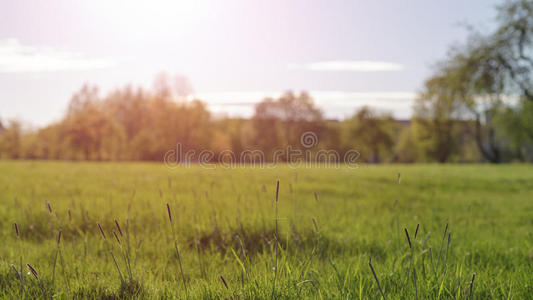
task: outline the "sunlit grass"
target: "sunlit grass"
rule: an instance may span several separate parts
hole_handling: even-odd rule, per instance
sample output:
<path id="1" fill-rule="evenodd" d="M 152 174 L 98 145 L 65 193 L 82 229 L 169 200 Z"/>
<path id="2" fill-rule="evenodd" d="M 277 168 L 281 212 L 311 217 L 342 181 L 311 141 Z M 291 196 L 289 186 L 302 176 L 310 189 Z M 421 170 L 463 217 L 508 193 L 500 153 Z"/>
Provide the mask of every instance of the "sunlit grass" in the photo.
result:
<path id="1" fill-rule="evenodd" d="M 533 292 L 531 283 L 533 239 L 532 210 L 533 171 L 529 165 L 490 166 L 486 165 L 418 165 L 362 166 L 357 169 L 292 169 L 286 166 L 270 169 L 205 170 L 197 166 L 168 171 L 162 164 L 123 163 L 1 162 L 0 167 L 0 298 L 17 298 L 26 294 L 31 298 L 53 297 L 62 299 L 83 298 L 253 298 L 394 299 L 486 299 L 491 298 L 528 299 Z M 279 178 L 279 202 L 276 202 L 276 182 Z M 19 239 L 14 228 L 15 221 L 20 235 Z M 105 240 L 96 224 L 101 224 Z M 32 265 L 37 277 L 26 265 Z"/>

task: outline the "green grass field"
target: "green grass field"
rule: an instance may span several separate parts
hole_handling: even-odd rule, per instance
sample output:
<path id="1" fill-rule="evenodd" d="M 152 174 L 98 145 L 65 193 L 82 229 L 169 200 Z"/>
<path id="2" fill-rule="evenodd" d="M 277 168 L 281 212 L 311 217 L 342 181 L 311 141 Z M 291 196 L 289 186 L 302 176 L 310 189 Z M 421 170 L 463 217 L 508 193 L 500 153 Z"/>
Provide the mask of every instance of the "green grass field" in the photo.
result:
<path id="1" fill-rule="evenodd" d="M 228 299 L 378 299 L 382 297 L 369 264 L 370 258 L 385 299 L 533 299 L 533 169 L 531 165 L 363 165 L 356 169 L 292 169 L 286 166 L 263 170 L 248 168 L 207 170 L 195 167 L 170 170 L 157 163 L 0 162 L 0 299 L 28 298 L 81 299 L 199 299 L 223 298 Z M 279 230 L 276 240 L 276 179 L 280 179 L 277 223 Z M 172 210 L 173 234 L 167 213 L 167 202 Z M 106 235 L 105 241 L 96 225 L 99 221 Z M 19 240 L 13 227 L 16 221 L 20 234 Z M 37 277 L 31 274 L 27 263 L 35 269 Z M 57 240 L 59 229 L 63 233 L 58 247 Z M 122 235 L 114 223 L 115 218 L 121 226 Z M 410 249 L 404 228 L 409 231 Z"/>

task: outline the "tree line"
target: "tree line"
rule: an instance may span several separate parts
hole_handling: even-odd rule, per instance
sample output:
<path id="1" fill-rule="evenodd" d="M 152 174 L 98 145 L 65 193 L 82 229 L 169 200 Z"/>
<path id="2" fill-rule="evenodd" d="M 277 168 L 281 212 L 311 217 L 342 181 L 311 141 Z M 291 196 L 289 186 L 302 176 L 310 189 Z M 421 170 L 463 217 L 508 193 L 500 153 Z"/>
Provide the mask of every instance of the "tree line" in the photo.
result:
<path id="1" fill-rule="evenodd" d="M 138 160 L 161 161 L 166 152 L 180 144 L 183 151 L 208 149 L 217 154 L 230 149 L 236 156 L 249 149 L 260 150 L 269 158 L 278 149 L 289 146 L 302 150 L 301 135 L 306 132 L 314 132 L 319 143 L 311 150 L 316 151 L 322 149 L 335 150 L 341 155 L 352 149 L 359 151 L 361 162 L 490 162 L 533 161 L 533 84 L 531 76 L 533 66 L 533 1 L 527 0 L 506 1 L 499 9 L 498 29 L 490 34 L 471 33 L 466 43 L 453 47 L 446 58 L 436 65 L 432 76 L 427 79 L 414 104 L 412 119 L 402 121 L 396 120 L 389 114 L 363 107 L 350 118 L 340 121 L 326 119 L 309 94 L 287 92 L 277 99 L 267 98 L 256 105 L 253 117 L 246 119 L 213 116 L 202 101 L 185 99 L 191 88 L 183 78 L 158 77 L 153 89 L 148 90 L 126 86 L 101 97 L 97 87 L 86 85 L 73 95 L 63 119 L 38 130 L 27 130 L 22 122 L 12 120 L 0 127 L 0 157 L 9 159 Z"/>

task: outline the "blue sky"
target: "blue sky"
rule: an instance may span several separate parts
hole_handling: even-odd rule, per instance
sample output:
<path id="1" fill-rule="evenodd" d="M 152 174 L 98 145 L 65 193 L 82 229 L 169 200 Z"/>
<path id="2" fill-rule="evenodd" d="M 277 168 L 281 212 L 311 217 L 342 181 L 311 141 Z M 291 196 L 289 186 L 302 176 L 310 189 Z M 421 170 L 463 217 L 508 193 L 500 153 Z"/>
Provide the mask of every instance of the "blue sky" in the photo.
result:
<path id="1" fill-rule="evenodd" d="M 450 45 L 463 41 L 467 33 L 464 24 L 471 24 L 487 32 L 495 26 L 495 6 L 502 1 L 487 0 L 409 1 L 225 1 L 200 0 L 194 1 L 102 1 L 0 1 L 0 120 L 18 118 L 39 127 L 61 118 L 72 94 L 86 82 L 98 85 L 104 94 L 109 90 L 129 84 L 150 87 L 154 77 L 160 71 L 187 76 L 193 85 L 195 95 L 208 103 L 214 114 L 249 116 L 253 110 L 253 104 L 266 96 L 276 96 L 286 90 L 308 90 L 328 117 L 341 119 L 349 116 L 364 104 L 392 113 L 399 118 L 410 117 L 412 101 L 436 62 L 444 57 Z"/>

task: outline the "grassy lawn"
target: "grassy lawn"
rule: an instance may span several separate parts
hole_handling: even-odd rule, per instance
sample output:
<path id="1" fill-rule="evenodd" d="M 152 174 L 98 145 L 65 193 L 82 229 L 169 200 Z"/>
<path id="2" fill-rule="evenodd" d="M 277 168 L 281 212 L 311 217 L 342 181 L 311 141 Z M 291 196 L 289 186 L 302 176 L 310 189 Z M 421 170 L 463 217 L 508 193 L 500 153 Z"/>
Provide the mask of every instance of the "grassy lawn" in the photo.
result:
<path id="1" fill-rule="evenodd" d="M 164 298 L 287 299 L 315 298 L 328 299 L 378 299 L 382 297 L 369 263 L 369 258 L 386 299 L 496 299 L 533 299 L 533 167 L 529 165 L 362 165 L 358 169 L 292 168 L 283 166 L 272 169 L 239 168 L 207 170 L 196 166 L 171 170 L 158 163 L 115 163 L 9 162 L 0 162 L 0 299 L 52 297 L 56 299 L 113 298 L 158 299 Z M 276 182 L 279 178 L 278 226 L 279 230 L 276 240 Z M 173 232 L 168 217 L 167 202 L 171 208 Z M 96 223 L 101 224 L 106 236 L 105 241 Z M 16 221 L 21 238 L 17 239 L 14 227 Z M 30 264 L 38 274 L 32 275 L 26 264 Z M 59 229 L 62 233 L 59 248 L 57 241 Z M 121 227 L 120 232 L 114 222 L 115 218 Z M 410 246 L 404 229 L 409 233 Z"/>

